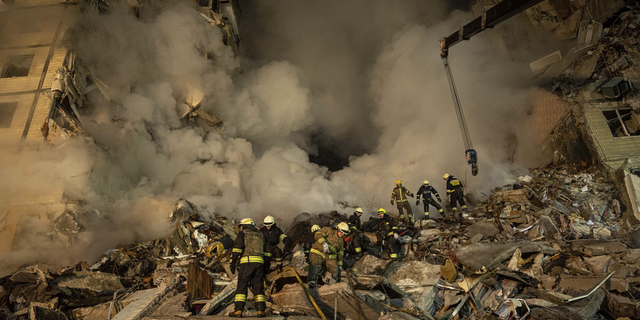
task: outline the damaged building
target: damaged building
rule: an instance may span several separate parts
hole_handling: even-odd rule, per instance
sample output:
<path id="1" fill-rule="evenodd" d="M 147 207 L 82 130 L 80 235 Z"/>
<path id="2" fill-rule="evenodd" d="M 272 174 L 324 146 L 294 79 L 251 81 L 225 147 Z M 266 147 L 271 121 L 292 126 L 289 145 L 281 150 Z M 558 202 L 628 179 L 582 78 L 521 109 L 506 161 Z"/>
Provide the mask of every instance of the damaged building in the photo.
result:
<path id="1" fill-rule="evenodd" d="M 554 154 L 553 164 L 533 169 L 512 183 L 492 189 L 490 193 L 467 195 L 472 208 L 458 224 L 435 219 L 400 226 L 397 246 L 402 258 L 392 262 L 382 246 L 383 238 L 376 230 L 380 220 L 374 217 L 363 223 L 365 257 L 347 255 L 341 281 L 322 274 L 319 288 L 311 291 L 306 284 L 308 268 L 303 246 L 314 223 L 324 227 L 347 221 L 354 208 L 345 203 L 343 212 L 301 213 L 289 224 L 281 226 L 293 243 L 292 252 L 285 256 L 283 272 L 273 269 L 265 276 L 268 317 L 280 319 L 499 319 L 640 319 L 640 101 L 638 97 L 640 52 L 640 6 L 620 0 L 551 0 L 541 2 L 517 16 L 532 28 L 573 44 L 569 50 L 553 52 L 531 63 L 531 76 L 539 85 L 532 107 L 538 145 Z M 238 217 L 203 212 L 186 197 L 178 199 L 165 219 L 172 232 L 165 236 L 108 250 L 96 261 L 82 261 L 70 267 L 39 264 L 21 266 L 0 279 L 0 319 L 220 319 L 232 311 L 238 280 L 229 263 L 233 241 L 238 233 Z M 20 142 L 41 141 L 56 145 L 68 139 L 88 138 L 83 131 L 85 95 L 98 93 L 108 101 L 111 90 L 121 90 L 92 75 L 79 57 L 56 43 L 80 11 L 77 4 L 45 0 L 17 0 L 9 5 L 0 1 L 0 65 L 0 140 L 3 150 L 18 150 Z M 83 207 L 81 200 L 64 198 L 64 186 L 49 186 L 50 193 L 16 195 L 0 217 L 0 252 L 10 251 L 19 241 L 21 219 L 28 215 L 51 223 L 50 238 L 74 245 L 90 227 L 105 218 L 99 211 Z M 237 1 L 198 1 L 203 23 L 221 27 L 225 44 L 238 54 L 240 39 L 238 27 L 239 7 Z M 184 124 L 224 130 L 222 119 L 200 108 L 204 95 L 195 88 L 177 100 L 176 110 Z M 248 294 L 244 317 L 257 316 L 252 293 Z M 88 1 L 84 6 L 109 11 L 109 1 Z M 475 10 L 485 11 L 501 1 L 487 0 L 476 2 Z M 128 0 L 134 11 L 146 3 Z"/>

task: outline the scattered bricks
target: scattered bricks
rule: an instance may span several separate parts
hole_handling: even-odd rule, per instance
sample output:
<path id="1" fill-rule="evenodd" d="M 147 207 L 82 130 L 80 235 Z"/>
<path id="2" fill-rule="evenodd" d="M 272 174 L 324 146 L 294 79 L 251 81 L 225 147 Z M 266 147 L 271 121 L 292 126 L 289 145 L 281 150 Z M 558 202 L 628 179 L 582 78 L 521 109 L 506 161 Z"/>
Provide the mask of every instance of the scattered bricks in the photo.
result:
<path id="1" fill-rule="evenodd" d="M 607 273 L 615 272 L 612 277 L 619 278 L 626 278 L 630 276 L 632 274 L 629 272 L 629 268 L 623 264 L 618 262 L 614 262 L 609 265 L 609 266 L 606 273 L 609 274 Z"/>
<path id="2" fill-rule="evenodd" d="M 360 272 L 364 274 L 377 274 L 385 268 L 389 262 L 389 260 L 380 259 L 372 255 L 367 254 L 357 262 L 355 264 L 352 268 L 356 271 Z"/>
<path id="3" fill-rule="evenodd" d="M 585 241 L 576 241 L 572 247 L 574 250 L 579 248 L 580 244 L 582 244 L 583 250 L 586 254 L 593 256 L 604 255 L 615 253 L 619 253 L 623 252 L 627 250 L 627 246 L 622 243 L 613 241 L 591 240 L 587 240 Z"/>

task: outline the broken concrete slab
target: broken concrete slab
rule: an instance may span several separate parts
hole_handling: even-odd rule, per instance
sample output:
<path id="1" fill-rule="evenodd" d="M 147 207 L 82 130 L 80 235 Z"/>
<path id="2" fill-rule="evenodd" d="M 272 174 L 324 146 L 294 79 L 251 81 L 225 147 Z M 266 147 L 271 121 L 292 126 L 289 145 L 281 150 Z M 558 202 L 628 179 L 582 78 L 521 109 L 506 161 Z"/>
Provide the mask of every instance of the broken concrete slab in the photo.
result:
<path id="1" fill-rule="evenodd" d="M 619 253 L 623 252 L 627 250 L 627 246 L 624 244 L 616 241 L 594 240 L 576 240 L 572 245 L 572 249 L 579 251 L 580 247 L 582 247 L 582 250 L 587 254 L 593 256 L 603 255 L 615 253 Z"/>
<path id="2" fill-rule="evenodd" d="M 236 292 L 237 286 L 237 277 L 215 297 L 204 306 L 201 310 L 199 314 L 202 315 L 208 315 L 212 314 L 222 308 L 223 308 L 232 302 Z"/>
<path id="3" fill-rule="evenodd" d="M 587 258 L 583 261 L 587 264 L 590 270 L 598 274 L 607 273 L 610 264 L 614 261 L 612 257 L 610 256 L 594 256 L 596 257 Z"/>
<path id="4" fill-rule="evenodd" d="M 399 287 L 395 284 L 386 278 L 382 276 L 374 275 L 368 275 L 358 272 L 351 272 L 354 283 L 356 289 L 377 290 L 381 291 L 386 292 L 390 299 L 397 298 L 401 298 L 406 296 L 405 292 Z"/>
<path id="5" fill-rule="evenodd" d="M 408 262 L 393 262 L 385 271 L 383 275 L 392 282 L 401 288 L 411 286 L 416 286 L 435 285 L 440 277 L 440 272 L 441 266 L 430 264 L 425 261 L 412 261 Z"/>
<path id="6" fill-rule="evenodd" d="M 556 51 L 535 61 L 530 63 L 530 68 L 533 73 L 538 73 L 542 72 L 551 65 L 562 59 L 562 55 L 560 51 Z"/>
<path id="7" fill-rule="evenodd" d="M 592 289 L 601 282 L 607 275 L 593 276 L 578 276 L 562 275 L 558 284 L 557 287 L 560 291 L 560 292 L 568 294 L 588 291 Z M 610 286 L 611 280 L 603 284 L 605 287 Z"/>
<path id="8" fill-rule="evenodd" d="M 367 254 L 358 261 L 355 264 L 352 268 L 355 271 L 361 272 L 361 273 L 370 275 L 379 273 L 386 267 L 390 260 L 386 260 L 378 258 L 372 255 Z"/>
<path id="9" fill-rule="evenodd" d="M 499 230 L 493 222 L 489 221 L 482 221 L 470 226 L 466 230 L 466 235 L 468 238 L 472 238 L 479 234 L 485 237 L 491 237 L 499 233 Z"/>
<path id="10" fill-rule="evenodd" d="M 515 243 L 496 242 L 486 243 L 478 243 L 469 245 L 462 247 L 455 251 L 455 255 L 462 264 L 474 270 L 481 270 L 483 266 L 488 270 L 493 270 L 494 268 L 502 266 L 502 262 L 513 256 L 514 252 L 518 249 L 524 254 L 539 252 L 549 255 L 553 255 L 557 252 L 549 242 L 527 242 Z"/>
<path id="11" fill-rule="evenodd" d="M 120 282 L 120 278 L 116 274 L 105 273 L 97 271 L 93 272 L 89 271 L 76 272 L 76 276 L 65 277 L 61 277 L 53 281 L 61 288 L 78 289 L 84 289 L 100 293 L 111 292 L 124 288 Z"/>
<path id="12" fill-rule="evenodd" d="M 170 289 L 167 285 L 155 288 L 137 291 L 130 297 L 126 299 L 128 301 L 128 305 L 117 314 L 112 320 L 131 320 L 140 319 L 146 315 L 164 296 Z"/>
<path id="13" fill-rule="evenodd" d="M 275 304 L 282 307 L 295 309 L 314 310 L 314 307 L 306 296 L 304 291 L 297 282 L 296 284 L 289 284 L 285 285 L 281 291 L 275 294 L 271 295 L 271 298 Z"/>

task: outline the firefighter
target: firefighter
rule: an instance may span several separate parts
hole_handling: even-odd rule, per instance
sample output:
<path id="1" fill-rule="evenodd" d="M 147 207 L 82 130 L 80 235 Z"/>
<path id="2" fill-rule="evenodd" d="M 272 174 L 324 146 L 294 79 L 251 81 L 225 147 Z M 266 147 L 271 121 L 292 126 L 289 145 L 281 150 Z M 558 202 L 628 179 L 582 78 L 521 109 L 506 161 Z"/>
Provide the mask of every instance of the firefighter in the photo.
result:
<path id="1" fill-rule="evenodd" d="M 269 273 L 272 259 L 275 259 L 278 272 L 282 272 L 282 260 L 285 254 L 290 253 L 291 245 L 290 238 L 275 224 L 275 220 L 273 216 L 267 216 L 263 222 L 263 227 L 259 230 L 263 233 L 266 243 L 267 243 L 264 262 L 265 271 L 265 275 Z M 281 250 L 278 246 L 281 240 L 284 244 L 284 250 Z"/>
<path id="2" fill-rule="evenodd" d="M 308 236 L 306 243 L 305 241 L 304 250 L 305 258 L 308 262 L 310 250 L 312 246 L 312 245 L 315 241 L 315 233 L 320 230 L 320 226 L 318 225 L 313 225 L 311 228 L 311 232 Z"/>
<path id="3" fill-rule="evenodd" d="M 363 213 L 363 209 L 359 207 L 355 209 L 354 214 L 350 216 L 348 222 L 350 229 L 351 235 L 348 237 L 352 240 L 348 242 L 350 243 L 349 249 L 354 251 L 355 255 L 355 259 L 358 260 L 363 257 L 362 247 L 364 243 L 364 235 L 361 230 L 362 223 L 360 218 Z"/>
<path id="4" fill-rule="evenodd" d="M 453 219 L 458 220 L 457 211 L 457 204 L 459 203 L 461 207 L 462 211 L 466 211 L 467 207 L 464 200 L 463 191 L 463 185 L 458 179 L 447 173 L 445 173 L 443 178 L 446 182 L 446 191 L 449 198 L 449 202 L 452 208 L 453 214 Z"/>
<path id="5" fill-rule="evenodd" d="M 310 262 L 309 266 L 308 281 L 309 288 L 315 288 L 317 285 L 317 279 L 322 267 L 322 264 L 325 263 L 327 271 L 331 273 L 333 278 L 340 283 L 344 251 L 344 239 L 349 233 L 349 228 L 348 224 L 344 222 L 339 222 L 335 228 L 325 227 L 315 233 L 315 241 L 310 251 L 309 258 Z"/>
<path id="6" fill-rule="evenodd" d="M 444 216 L 443 210 L 441 206 L 434 200 L 432 194 L 437 198 L 438 202 L 441 202 L 441 199 L 437 191 L 431 186 L 427 180 L 424 180 L 422 185 L 419 189 L 416 194 L 417 199 L 416 201 L 416 205 L 420 205 L 420 199 L 422 195 L 422 197 L 424 208 L 424 218 L 425 220 L 429 219 L 429 204 L 436 208 L 441 215 Z"/>
<path id="7" fill-rule="evenodd" d="M 407 195 L 413 198 L 413 194 L 407 189 L 402 186 L 402 181 L 397 179 L 395 183 L 397 188 L 394 188 L 391 197 L 390 203 L 393 205 L 394 201 L 396 202 L 399 213 L 400 219 L 404 221 L 405 217 L 403 208 L 407 210 L 408 220 L 409 224 L 412 223 L 413 219 L 412 209 L 408 201 Z"/>
<path id="8" fill-rule="evenodd" d="M 387 213 L 385 209 L 381 208 L 378 211 L 379 218 L 382 220 L 379 225 L 380 231 L 383 237 L 384 243 L 385 248 L 388 250 L 390 259 L 393 260 L 397 260 L 398 258 L 397 250 L 396 245 L 396 239 L 399 235 L 397 233 L 398 229 L 396 225 L 396 221 L 390 216 Z"/>
<path id="9" fill-rule="evenodd" d="M 237 266 L 238 274 L 238 281 L 235 299 L 235 311 L 229 314 L 230 317 L 242 317 L 249 285 L 251 285 L 258 317 L 266 317 L 265 311 L 266 307 L 264 292 L 263 281 L 264 270 L 263 263 L 264 263 L 263 256 L 266 243 L 263 234 L 256 228 L 252 219 L 247 218 L 240 221 L 240 230 L 234 242 L 230 262 L 231 273 L 235 273 Z"/>

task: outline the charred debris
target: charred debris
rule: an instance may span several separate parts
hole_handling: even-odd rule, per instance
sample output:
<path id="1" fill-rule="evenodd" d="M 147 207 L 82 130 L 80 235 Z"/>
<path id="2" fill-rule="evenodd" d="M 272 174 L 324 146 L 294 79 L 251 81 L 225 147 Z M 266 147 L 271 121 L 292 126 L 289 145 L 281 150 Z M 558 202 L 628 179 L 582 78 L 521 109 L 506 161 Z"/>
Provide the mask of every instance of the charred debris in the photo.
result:
<path id="1" fill-rule="evenodd" d="M 560 164 L 532 170 L 515 183 L 498 188 L 476 200 L 475 208 L 458 223 L 430 220 L 416 222 L 414 226 L 401 225 L 399 232 L 400 260 L 391 262 L 382 248 L 380 237 L 374 232 L 378 219 L 372 218 L 362 226 L 369 241 L 364 246 L 365 256 L 357 262 L 350 255 L 345 258 L 344 281 L 336 283 L 327 273 L 322 279 L 320 287 L 307 295 L 298 278 L 304 282 L 308 270 L 302 247 L 312 224 L 329 225 L 348 220 L 346 215 L 333 212 L 316 215 L 305 213 L 298 215 L 286 230 L 295 245 L 292 254 L 284 258 L 284 272 L 271 271 L 267 277 L 268 310 L 273 317 L 285 318 L 334 316 L 338 318 L 467 319 L 611 319 L 640 317 L 640 231 L 629 231 L 618 189 L 596 167 L 584 168 L 579 165 Z M 0 311 L 6 319 L 177 319 L 226 315 L 232 306 L 236 282 L 228 263 L 232 242 L 236 234 L 236 222 L 218 215 L 211 221 L 205 221 L 195 205 L 184 199 L 179 199 L 167 220 L 176 227 L 170 236 L 105 252 L 101 259 L 91 264 L 84 262 L 68 267 L 41 265 L 24 266 L 12 274 L 0 279 Z M 64 231 L 75 230 L 73 216 L 69 213 Z M 255 313 L 252 303 L 248 303 L 245 317 Z"/>

